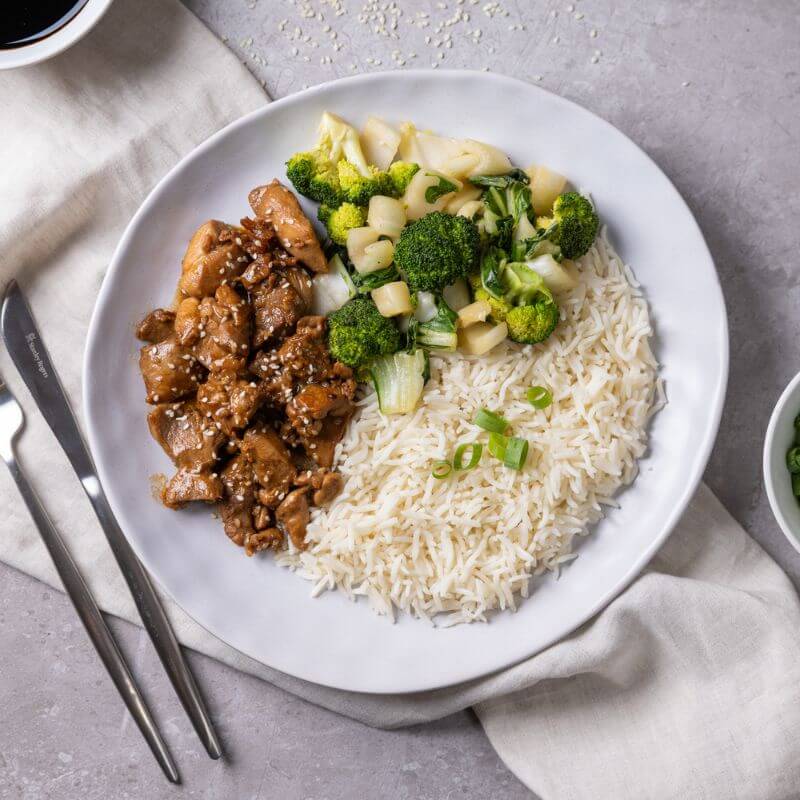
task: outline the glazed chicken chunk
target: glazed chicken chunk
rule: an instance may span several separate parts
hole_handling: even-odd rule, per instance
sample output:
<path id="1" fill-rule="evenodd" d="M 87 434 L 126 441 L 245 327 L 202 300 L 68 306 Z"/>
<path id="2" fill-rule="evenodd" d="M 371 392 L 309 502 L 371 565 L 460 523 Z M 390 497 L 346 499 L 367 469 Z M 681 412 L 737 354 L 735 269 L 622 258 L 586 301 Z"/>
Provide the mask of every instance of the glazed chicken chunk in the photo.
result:
<path id="1" fill-rule="evenodd" d="M 332 360 L 326 345 L 326 319 L 308 316 L 312 301 L 311 272 L 327 271 L 327 263 L 313 228 L 293 194 L 276 181 L 251 191 L 250 202 L 256 216 L 236 227 L 214 220 L 202 224 L 192 237 L 182 262 L 175 308 L 150 311 L 135 331 L 144 343 L 139 359 L 148 402 L 153 406 L 147 420 L 152 435 L 175 466 L 177 472 L 167 481 L 161 497 L 167 506 L 177 509 L 196 500 L 217 505 L 226 535 L 248 555 L 285 546 L 304 548 L 313 507 L 328 505 L 342 489 L 342 477 L 332 469 L 335 449 L 353 412 L 356 385 L 350 368 Z"/>

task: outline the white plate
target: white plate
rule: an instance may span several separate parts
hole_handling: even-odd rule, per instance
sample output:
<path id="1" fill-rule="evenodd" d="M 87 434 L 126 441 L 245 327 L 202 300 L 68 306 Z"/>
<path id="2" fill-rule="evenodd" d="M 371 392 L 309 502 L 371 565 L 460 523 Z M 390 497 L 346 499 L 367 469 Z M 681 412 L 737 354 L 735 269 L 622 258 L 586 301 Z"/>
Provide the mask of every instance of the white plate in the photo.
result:
<path id="1" fill-rule="evenodd" d="M 462 71 L 412 71 L 368 75 L 335 82 L 277 101 L 227 127 L 191 153 L 163 179 L 140 208 L 123 236 L 101 290 L 90 329 L 85 361 L 85 407 L 90 445 L 117 519 L 143 562 L 170 595 L 207 630 L 260 662 L 304 679 L 343 689 L 378 693 L 426 690 L 474 678 L 522 660 L 565 636 L 609 602 L 639 572 L 673 528 L 699 482 L 717 431 L 727 378 L 728 346 L 725 308 L 713 263 L 700 231 L 684 201 L 658 167 L 624 135 L 588 111 L 543 90 L 505 77 Z M 319 115 L 328 108 L 359 124 L 370 113 L 452 135 L 481 139 L 503 148 L 518 165 L 541 161 L 591 191 L 614 244 L 638 274 L 650 302 L 657 335 L 656 349 L 671 402 L 653 420 L 650 451 L 633 486 L 619 497 L 621 502 L 581 545 L 579 558 L 558 579 L 542 578 L 517 613 L 499 613 L 489 623 L 441 629 L 405 616 L 395 625 L 335 591 L 312 600 L 309 582 L 275 565 L 270 556 L 249 558 L 229 542 L 206 508 L 175 513 L 152 499 L 148 475 L 171 470 L 166 456 L 149 436 L 134 326 L 147 310 L 171 303 L 186 242 L 199 223 L 211 217 L 235 222 L 248 213 L 247 196 L 249 189 L 283 174 L 286 157 L 312 144 Z"/>

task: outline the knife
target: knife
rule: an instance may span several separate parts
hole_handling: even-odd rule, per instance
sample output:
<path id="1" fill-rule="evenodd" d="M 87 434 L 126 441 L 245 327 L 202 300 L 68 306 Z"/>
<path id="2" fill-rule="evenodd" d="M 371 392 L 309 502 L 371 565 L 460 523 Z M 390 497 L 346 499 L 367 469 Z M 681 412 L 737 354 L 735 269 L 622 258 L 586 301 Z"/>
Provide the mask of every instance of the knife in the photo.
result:
<path id="1" fill-rule="evenodd" d="M 92 460 L 23 293 L 16 282 L 12 281 L 7 287 L 0 312 L 0 332 L 12 360 L 41 412 L 67 456 L 89 499 L 137 607 L 141 618 L 176 692 L 200 739 L 212 759 L 221 758 L 222 750 L 201 695 L 150 579 L 118 525 L 99 480 Z"/>

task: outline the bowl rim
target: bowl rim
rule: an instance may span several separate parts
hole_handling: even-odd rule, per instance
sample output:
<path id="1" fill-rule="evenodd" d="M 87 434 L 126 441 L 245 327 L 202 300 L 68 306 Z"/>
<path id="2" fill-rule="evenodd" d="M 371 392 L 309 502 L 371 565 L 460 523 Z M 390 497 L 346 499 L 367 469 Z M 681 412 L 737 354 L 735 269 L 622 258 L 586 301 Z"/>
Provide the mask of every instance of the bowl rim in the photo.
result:
<path id="1" fill-rule="evenodd" d="M 800 538 L 794 532 L 783 510 L 776 491 L 771 459 L 776 447 L 776 432 L 778 421 L 793 398 L 798 401 L 798 413 L 800 413 L 800 371 L 788 383 L 779 397 L 772 411 L 765 436 L 762 458 L 762 466 L 764 481 L 769 503 L 776 521 L 785 537 L 796 551 L 800 553 Z"/>
<path id="2" fill-rule="evenodd" d="M 100 21 L 114 0 L 88 0 L 73 19 L 47 37 L 17 48 L 0 50 L 0 70 L 13 69 L 43 62 L 59 54 L 79 41 Z"/>

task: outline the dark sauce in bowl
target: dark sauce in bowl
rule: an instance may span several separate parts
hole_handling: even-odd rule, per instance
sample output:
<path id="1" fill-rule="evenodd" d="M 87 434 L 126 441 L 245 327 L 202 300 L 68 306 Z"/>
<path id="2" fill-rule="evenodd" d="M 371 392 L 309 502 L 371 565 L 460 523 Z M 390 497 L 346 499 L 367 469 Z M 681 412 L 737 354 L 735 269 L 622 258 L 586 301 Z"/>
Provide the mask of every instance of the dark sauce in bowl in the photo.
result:
<path id="1" fill-rule="evenodd" d="M 0 15 L 0 49 L 10 49 L 23 47 L 50 36 L 71 21 L 86 4 L 89 0 L 0 0 L 4 7 Z"/>

